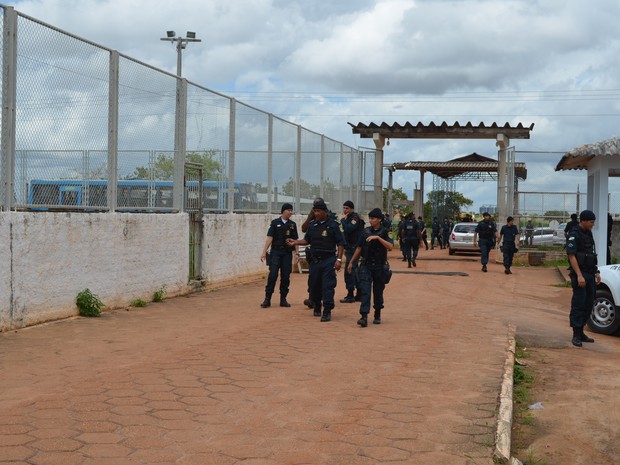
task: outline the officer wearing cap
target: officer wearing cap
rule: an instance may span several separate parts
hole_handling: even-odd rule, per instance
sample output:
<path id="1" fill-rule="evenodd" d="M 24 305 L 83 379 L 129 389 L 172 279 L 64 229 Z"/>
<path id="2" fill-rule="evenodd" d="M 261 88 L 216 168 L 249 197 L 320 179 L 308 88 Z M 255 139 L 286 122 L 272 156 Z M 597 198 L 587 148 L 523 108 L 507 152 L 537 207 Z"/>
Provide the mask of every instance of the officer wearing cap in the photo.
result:
<path id="1" fill-rule="evenodd" d="M 572 344 L 577 347 L 581 347 L 583 342 L 591 343 L 595 340 L 585 335 L 584 328 L 592 311 L 594 301 L 596 294 L 596 287 L 600 280 L 600 276 L 597 265 L 597 255 L 592 231 L 596 218 L 595 214 L 590 210 L 583 210 L 579 216 L 579 226 L 568 233 L 566 244 L 566 249 L 570 266 L 569 271 L 573 292 L 569 317 L 569 322 L 573 331 Z"/>
<path id="2" fill-rule="evenodd" d="M 490 250 L 494 249 L 497 237 L 497 228 L 495 224 L 491 219 L 490 213 L 484 211 L 483 216 L 483 221 L 479 222 L 475 229 L 473 241 L 474 243 L 474 247 L 479 247 L 481 252 L 481 257 L 482 271 L 487 273 L 487 266 Z"/>
<path id="3" fill-rule="evenodd" d="M 334 306 L 334 298 L 335 288 L 337 284 L 336 273 L 341 267 L 345 241 L 339 226 L 335 220 L 329 219 L 327 205 L 323 202 L 314 202 L 313 209 L 314 220 L 310 224 L 304 238 L 300 240 L 288 239 L 287 244 L 291 246 L 300 245 L 310 245 L 312 253 L 307 258 L 309 262 L 309 275 L 308 279 L 310 298 L 314 305 L 314 316 L 321 316 L 321 322 L 327 322 L 331 320 L 331 313 Z"/>
<path id="4" fill-rule="evenodd" d="M 284 203 L 281 208 L 281 216 L 272 221 L 268 230 L 264 247 L 261 256 L 261 261 L 265 261 L 267 256 L 267 251 L 270 247 L 269 273 L 265 290 L 265 298 L 261 305 L 262 308 L 267 308 L 271 306 L 271 298 L 274 291 L 278 275 L 280 272 L 280 307 L 291 307 L 286 298 L 289 292 L 290 280 L 290 276 L 292 269 L 292 253 L 295 248 L 286 244 L 287 239 L 298 239 L 298 231 L 296 223 L 290 219 L 293 213 L 293 206 L 289 203 Z"/>
<path id="5" fill-rule="evenodd" d="M 371 287 L 373 294 L 373 301 L 374 315 L 373 324 L 381 324 L 381 311 L 384 305 L 383 292 L 385 287 L 384 274 L 384 267 L 387 262 L 387 252 L 393 248 L 393 241 L 385 227 L 381 223 L 383 216 L 378 207 L 368 213 L 370 226 L 365 228 L 360 236 L 352 260 L 362 257 L 359 272 L 361 299 L 360 313 L 361 317 L 356 323 L 362 327 L 367 327 L 367 317 L 370 310 Z"/>
<path id="6" fill-rule="evenodd" d="M 358 261 L 351 262 L 355 250 L 358 239 L 364 227 L 364 222 L 354 210 L 354 204 L 350 199 L 343 203 L 343 216 L 340 221 L 343 233 L 346 243 L 344 257 L 345 255 L 345 272 L 344 276 L 347 291 L 347 295 L 342 299 L 340 299 L 340 303 L 353 303 L 355 300 L 355 291 L 358 286 L 356 275 Z M 348 263 L 352 263 L 352 271 L 349 271 Z"/>

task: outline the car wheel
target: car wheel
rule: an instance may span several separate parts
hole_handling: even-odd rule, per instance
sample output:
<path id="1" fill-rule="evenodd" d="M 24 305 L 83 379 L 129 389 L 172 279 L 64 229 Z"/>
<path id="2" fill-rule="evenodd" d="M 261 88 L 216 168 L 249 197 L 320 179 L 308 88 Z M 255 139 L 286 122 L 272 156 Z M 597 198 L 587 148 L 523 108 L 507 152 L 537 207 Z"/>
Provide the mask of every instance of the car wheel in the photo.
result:
<path id="1" fill-rule="evenodd" d="M 455 250 L 449 247 L 449 255 L 453 255 L 455 254 Z"/>
<path id="2" fill-rule="evenodd" d="M 613 297 L 607 290 L 601 289 L 597 290 L 594 305 L 588 323 L 589 328 L 594 332 L 610 335 L 616 333 L 620 328 L 620 318 L 616 311 L 616 306 L 614 302 Z"/>

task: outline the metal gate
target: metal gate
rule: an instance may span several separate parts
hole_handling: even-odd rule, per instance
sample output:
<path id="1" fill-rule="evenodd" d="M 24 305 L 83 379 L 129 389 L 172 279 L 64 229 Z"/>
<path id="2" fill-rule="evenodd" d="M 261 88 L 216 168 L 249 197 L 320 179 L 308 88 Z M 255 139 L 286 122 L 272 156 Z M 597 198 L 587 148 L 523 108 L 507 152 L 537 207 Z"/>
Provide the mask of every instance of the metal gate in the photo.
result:
<path id="1" fill-rule="evenodd" d="M 203 204 L 204 200 L 203 187 L 203 165 L 198 163 L 186 162 L 184 173 L 185 210 L 189 215 L 189 280 L 200 280 L 202 276 L 201 258 L 202 254 L 203 218 Z"/>

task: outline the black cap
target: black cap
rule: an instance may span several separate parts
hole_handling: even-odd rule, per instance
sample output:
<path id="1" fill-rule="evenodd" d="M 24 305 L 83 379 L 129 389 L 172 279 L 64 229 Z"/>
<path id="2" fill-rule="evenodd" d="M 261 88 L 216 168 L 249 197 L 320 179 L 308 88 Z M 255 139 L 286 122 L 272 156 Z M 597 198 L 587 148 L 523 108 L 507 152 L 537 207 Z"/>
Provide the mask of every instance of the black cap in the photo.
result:
<path id="1" fill-rule="evenodd" d="M 383 219 L 383 214 L 380 208 L 375 208 L 368 213 L 369 218 L 376 218 Z"/>
<path id="2" fill-rule="evenodd" d="M 281 213 L 282 213 L 286 210 L 293 210 L 293 206 L 289 203 L 284 203 L 281 208 Z"/>
<path id="3" fill-rule="evenodd" d="M 589 210 L 585 210 L 580 213 L 579 217 L 580 221 L 589 221 L 596 220 L 596 217 L 593 211 Z"/>
<path id="4" fill-rule="evenodd" d="M 350 209 L 354 209 L 354 203 L 350 200 L 348 200 L 344 202 L 343 206 L 349 207 Z"/>
<path id="5" fill-rule="evenodd" d="M 313 207 L 314 209 L 327 210 L 327 206 L 324 201 L 317 201 L 315 200 L 313 204 Z"/>
<path id="6" fill-rule="evenodd" d="M 490 217 L 491 216 L 489 212 L 484 212 L 483 215 L 483 217 L 488 216 Z"/>

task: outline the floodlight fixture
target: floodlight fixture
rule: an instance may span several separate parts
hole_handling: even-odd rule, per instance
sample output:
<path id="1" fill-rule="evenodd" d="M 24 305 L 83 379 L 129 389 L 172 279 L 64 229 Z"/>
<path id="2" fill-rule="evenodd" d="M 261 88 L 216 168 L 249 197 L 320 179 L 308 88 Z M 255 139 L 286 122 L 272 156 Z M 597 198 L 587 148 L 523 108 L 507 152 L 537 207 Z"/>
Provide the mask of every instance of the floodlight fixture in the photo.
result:
<path id="1" fill-rule="evenodd" d="M 186 47 L 187 43 L 192 42 L 201 42 L 201 39 L 196 39 L 196 33 L 191 31 L 187 31 L 186 37 L 176 37 L 175 31 L 167 31 L 167 37 L 159 39 L 163 41 L 176 42 L 177 56 L 177 76 L 181 77 L 182 61 L 182 52 Z"/>

